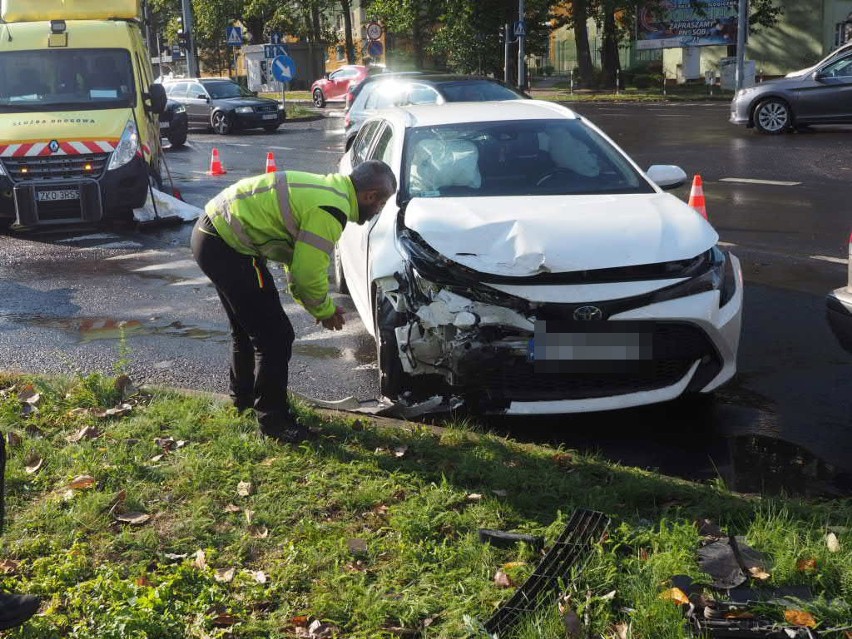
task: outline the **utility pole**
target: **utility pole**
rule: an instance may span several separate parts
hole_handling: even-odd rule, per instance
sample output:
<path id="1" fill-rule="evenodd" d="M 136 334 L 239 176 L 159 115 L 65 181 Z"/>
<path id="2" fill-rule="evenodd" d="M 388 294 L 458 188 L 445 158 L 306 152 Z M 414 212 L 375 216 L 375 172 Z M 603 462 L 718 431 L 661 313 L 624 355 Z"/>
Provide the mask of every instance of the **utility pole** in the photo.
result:
<path id="1" fill-rule="evenodd" d="M 510 59 L 511 29 L 509 24 L 505 24 L 504 33 L 504 83 L 509 86 L 510 80 L 510 68 L 509 70 Z"/>
<path id="2" fill-rule="evenodd" d="M 518 74 L 517 85 L 519 89 L 523 90 L 525 86 L 526 75 L 525 70 L 524 52 L 525 36 L 525 9 L 524 0 L 519 0 L 519 24 L 521 27 L 521 33 L 518 34 Z M 741 0 L 743 3 L 745 0 Z"/>
<path id="3" fill-rule="evenodd" d="M 199 70 L 196 52 L 196 38 L 194 30 L 194 21 L 191 0 L 182 0 L 182 24 L 184 33 L 187 35 L 187 46 L 186 50 L 187 64 L 187 72 L 189 77 L 199 78 Z"/>
<path id="4" fill-rule="evenodd" d="M 746 36 L 749 28 L 748 7 L 748 0 L 739 0 L 739 7 L 737 37 L 736 66 L 735 91 L 738 91 L 744 87 L 744 75 L 746 48 Z"/>

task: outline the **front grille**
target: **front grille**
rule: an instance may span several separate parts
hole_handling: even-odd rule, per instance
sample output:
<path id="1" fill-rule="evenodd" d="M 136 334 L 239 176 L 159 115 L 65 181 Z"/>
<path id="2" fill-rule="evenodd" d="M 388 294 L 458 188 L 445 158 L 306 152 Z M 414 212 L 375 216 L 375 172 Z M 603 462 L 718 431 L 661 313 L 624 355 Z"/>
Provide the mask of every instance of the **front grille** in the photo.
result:
<path id="1" fill-rule="evenodd" d="M 262 113 L 277 112 L 277 105 L 262 105 L 255 107 L 255 111 Z"/>
<path id="2" fill-rule="evenodd" d="M 647 328 L 653 334 L 653 359 L 641 361 L 610 361 L 568 362 L 564 370 L 554 370 L 559 363 L 547 362 L 547 367 L 539 366 L 523 358 L 499 358 L 489 361 L 487 366 L 480 366 L 474 377 L 477 392 L 489 397 L 517 401 L 544 401 L 597 398 L 655 390 L 673 385 L 682 379 L 697 359 L 716 370 L 722 365 L 716 350 L 702 329 L 689 325 L 669 323 L 648 323 Z"/>
<path id="3" fill-rule="evenodd" d="M 108 153 L 95 154 L 37 157 L 3 158 L 2 163 L 13 182 L 65 179 L 98 178 L 103 174 L 109 157 Z"/>

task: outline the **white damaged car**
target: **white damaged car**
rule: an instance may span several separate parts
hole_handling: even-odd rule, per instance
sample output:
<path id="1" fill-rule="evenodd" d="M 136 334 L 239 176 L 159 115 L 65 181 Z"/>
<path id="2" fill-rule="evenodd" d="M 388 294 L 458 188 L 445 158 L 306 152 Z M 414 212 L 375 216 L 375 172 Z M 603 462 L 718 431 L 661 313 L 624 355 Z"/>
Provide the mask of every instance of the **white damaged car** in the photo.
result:
<path id="1" fill-rule="evenodd" d="M 656 165 L 644 172 L 599 129 L 570 110 L 552 103 L 525 101 L 405 107 L 382 113 L 366 122 L 339 166 L 343 174 L 367 159 L 380 159 L 392 166 L 400 185 L 397 195 L 369 226 L 347 225 L 335 254 L 334 275 L 340 291 L 347 291 L 377 344 L 381 391 L 386 397 L 459 396 L 474 410 L 512 414 L 570 413 L 622 408 L 670 400 L 686 394 L 710 393 L 735 375 L 743 297 L 740 261 L 717 245 L 718 233 L 692 207 L 663 190 L 685 184 L 686 174 L 676 166 Z"/>

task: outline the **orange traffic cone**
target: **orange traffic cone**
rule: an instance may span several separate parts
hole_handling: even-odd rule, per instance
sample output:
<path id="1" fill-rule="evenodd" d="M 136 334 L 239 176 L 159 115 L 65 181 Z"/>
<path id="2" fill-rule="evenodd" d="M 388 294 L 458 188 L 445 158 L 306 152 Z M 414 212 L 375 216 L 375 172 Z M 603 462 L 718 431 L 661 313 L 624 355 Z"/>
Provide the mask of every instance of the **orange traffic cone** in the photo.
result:
<path id="1" fill-rule="evenodd" d="M 273 173 L 277 171 L 276 163 L 275 160 L 274 153 L 270 151 L 267 154 L 266 162 L 266 166 L 265 173 Z"/>
<path id="2" fill-rule="evenodd" d="M 688 203 L 688 205 L 694 208 L 704 219 L 708 219 L 705 197 L 703 191 L 703 182 L 701 176 L 696 174 L 692 185 Z"/>
<path id="3" fill-rule="evenodd" d="M 210 167 L 208 174 L 214 176 L 223 175 L 227 173 L 221 162 L 218 149 L 213 147 L 212 152 Z"/>

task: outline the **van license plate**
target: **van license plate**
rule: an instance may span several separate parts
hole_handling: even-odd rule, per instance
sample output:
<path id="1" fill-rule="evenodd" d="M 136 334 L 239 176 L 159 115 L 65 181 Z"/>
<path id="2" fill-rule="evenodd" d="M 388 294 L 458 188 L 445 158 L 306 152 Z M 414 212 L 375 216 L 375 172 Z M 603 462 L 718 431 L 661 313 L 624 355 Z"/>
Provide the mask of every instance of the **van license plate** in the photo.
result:
<path id="1" fill-rule="evenodd" d="M 37 191 L 36 196 L 37 201 L 42 202 L 64 201 L 69 200 L 76 200 L 80 199 L 80 192 L 76 189 L 64 189 L 60 190 L 45 190 Z"/>
<path id="2" fill-rule="evenodd" d="M 266 114 L 262 116 L 262 119 L 267 120 L 277 119 L 277 114 Z"/>

